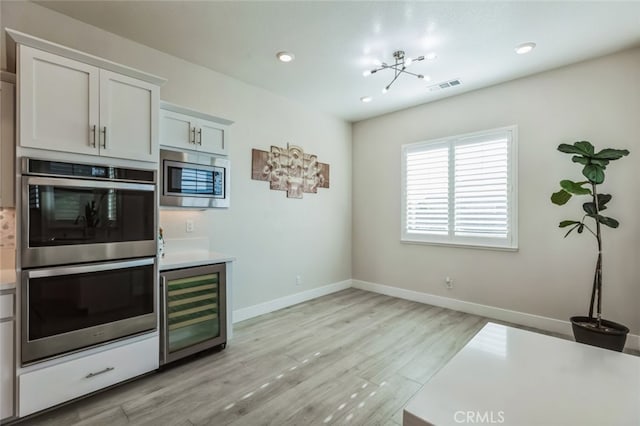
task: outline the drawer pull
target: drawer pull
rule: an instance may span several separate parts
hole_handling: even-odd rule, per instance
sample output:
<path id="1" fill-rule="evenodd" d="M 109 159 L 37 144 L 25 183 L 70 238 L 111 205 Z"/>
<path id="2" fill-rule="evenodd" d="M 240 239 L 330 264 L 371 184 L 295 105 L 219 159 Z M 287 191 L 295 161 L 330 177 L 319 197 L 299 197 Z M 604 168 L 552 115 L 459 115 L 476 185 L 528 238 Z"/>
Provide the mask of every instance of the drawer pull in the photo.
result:
<path id="1" fill-rule="evenodd" d="M 116 368 L 112 367 L 108 367 L 103 370 L 96 372 L 87 374 L 85 377 L 87 379 L 103 374 L 114 370 Z"/>

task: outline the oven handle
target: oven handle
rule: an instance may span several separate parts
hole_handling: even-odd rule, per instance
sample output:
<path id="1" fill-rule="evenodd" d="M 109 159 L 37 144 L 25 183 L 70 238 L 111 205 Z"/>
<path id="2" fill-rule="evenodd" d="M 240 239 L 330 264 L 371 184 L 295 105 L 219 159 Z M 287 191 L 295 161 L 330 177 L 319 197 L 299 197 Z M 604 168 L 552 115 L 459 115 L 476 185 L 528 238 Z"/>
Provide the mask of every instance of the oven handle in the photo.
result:
<path id="1" fill-rule="evenodd" d="M 147 191 L 151 192 L 155 190 L 155 185 L 151 184 L 141 184 L 121 182 L 74 179 L 62 178 L 50 178 L 29 176 L 26 180 L 26 185 L 44 185 L 81 188 L 97 188 L 130 190 Z"/>
<path id="2" fill-rule="evenodd" d="M 105 263 L 77 266 L 71 266 L 57 267 L 46 269 L 28 270 L 23 272 L 28 279 L 65 275 L 69 275 L 94 272 L 97 272 L 135 267 L 149 265 L 153 265 L 156 259 L 152 257 L 130 261 Z"/>

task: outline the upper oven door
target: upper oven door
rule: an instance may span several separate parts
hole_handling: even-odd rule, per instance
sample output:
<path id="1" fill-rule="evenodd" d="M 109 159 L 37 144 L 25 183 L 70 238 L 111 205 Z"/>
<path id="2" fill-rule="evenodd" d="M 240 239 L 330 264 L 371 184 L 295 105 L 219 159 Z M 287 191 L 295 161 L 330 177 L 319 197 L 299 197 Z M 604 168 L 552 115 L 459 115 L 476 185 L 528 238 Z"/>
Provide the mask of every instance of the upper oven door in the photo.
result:
<path id="1" fill-rule="evenodd" d="M 22 182 L 22 264 L 24 268 L 135 257 L 152 256 L 156 253 L 155 185 L 78 179 L 24 176 Z"/>
<path id="2" fill-rule="evenodd" d="M 222 207 L 229 207 L 229 184 L 230 164 L 229 160 L 209 155 L 161 150 L 161 171 L 162 192 L 159 203 L 164 206 L 194 207 L 199 208 Z"/>

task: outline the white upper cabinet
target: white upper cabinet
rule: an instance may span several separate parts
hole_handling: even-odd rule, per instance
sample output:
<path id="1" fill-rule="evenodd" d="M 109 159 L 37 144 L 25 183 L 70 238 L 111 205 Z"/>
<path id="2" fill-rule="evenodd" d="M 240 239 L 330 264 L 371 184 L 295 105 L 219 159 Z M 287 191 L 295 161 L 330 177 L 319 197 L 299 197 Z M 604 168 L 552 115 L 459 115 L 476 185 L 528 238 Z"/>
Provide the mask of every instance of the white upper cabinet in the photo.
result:
<path id="1" fill-rule="evenodd" d="M 160 113 L 160 141 L 161 145 L 174 147 L 184 149 L 196 150 L 195 135 L 197 124 L 194 118 L 186 115 L 162 109 Z"/>
<path id="2" fill-rule="evenodd" d="M 14 84 L 8 81 L 0 81 L 0 207 L 14 207 L 15 181 L 15 175 L 14 171 L 15 161 L 15 88 Z M 2 73 L 2 79 L 4 80 L 5 73 Z"/>
<path id="3" fill-rule="evenodd" d="M 200 120 L 196 136 L 199 150 L 226 155 L 228 152 L 225 139 L 227 135 L 224 129 L 218 124 L 210 121 Z"/>
<path id="4" fill-rule="evenodd" d="M 20 132 L 20 146 L 72 152 L 83 154 L 98 154 L 97 129 L 99 122 L 99 71 L 97 67 L 25 46 L 20 46 L 20 54 L 18 68 L 19 78 Z"/>
<path id="5" fill-rule="evenodd" d="M 18 74 L 19 146 L 25 147 L 143 161 L 158 162 L 159 85 L 166 80 L 120 65 L 11 30 L 6 30 L 18 44 L 17 70 Z"/>
<path id="6" fill-rule="evenodd" d="M 100 70 L 100 154 L 104 156 L 149 161 L 158 161 L 157 125 L 158 121 L 159 95 L 159 90 L 157 86 L 129 77 L 105 70 Z"/>
<path id="7" fill-rule="evenodd" d="M 160 145 L 221 155 L 228 155 L 228 126 L 233 122 L 165 102 L 161 102 L 160 123 Z"/>

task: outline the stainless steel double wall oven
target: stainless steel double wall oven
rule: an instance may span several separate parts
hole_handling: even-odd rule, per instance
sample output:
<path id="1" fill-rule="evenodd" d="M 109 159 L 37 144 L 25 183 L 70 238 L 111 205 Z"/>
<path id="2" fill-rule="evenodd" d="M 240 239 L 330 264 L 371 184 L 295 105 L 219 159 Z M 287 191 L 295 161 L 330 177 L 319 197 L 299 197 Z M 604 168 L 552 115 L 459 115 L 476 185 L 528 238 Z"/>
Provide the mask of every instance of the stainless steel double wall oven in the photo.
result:
<path id="1" fill-rule="evenodd" d="M 22 272 L 21 295 L 22 342 L 21 361 L 25 364 L 120 338 L 157 329 L 157 313 L 156 216 L 157 179 L 156 171 L 23 158 L 22 162 L 21 227 L 21 256 Z"/>

